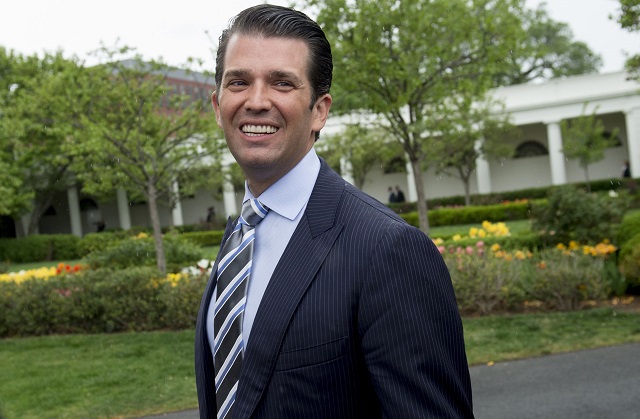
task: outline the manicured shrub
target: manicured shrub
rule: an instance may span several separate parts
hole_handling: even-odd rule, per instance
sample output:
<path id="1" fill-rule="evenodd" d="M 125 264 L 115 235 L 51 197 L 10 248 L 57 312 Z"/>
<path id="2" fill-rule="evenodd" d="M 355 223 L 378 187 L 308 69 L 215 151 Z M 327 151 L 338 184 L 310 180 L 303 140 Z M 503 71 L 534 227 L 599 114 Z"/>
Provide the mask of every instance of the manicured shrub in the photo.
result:
<path id="1" fill-rule="evenodd" d="M 208 246 L 219 246 L 221 242 L 224 232 L 223 230 L 211 230 L 209 231 L 202 231 L 186 232 L 181 234 L 180 236 L 185 239 L 195 244 L 203 247 Z"/>
<path id="2" fill-rule="evenodd" d="M 198 308 L 208 277 L 206 272 L 198 275 L 170 274 L 163 278 L 154 267 L 134 267 L 121 270 L 108 269 L 88 270 L 70 274 L 53 276 L 48 279 L 32 279 L 22 282 L 0 281 L 0 337 L 74 333 L 107 333 L 127 331 L 145 331 L 165 329 L 180 330 L 194 327 Z"/>
<path id="3" fill-rule="evenodd" d="M 21 239 L 9 238 L 4 238 L 0 239 L 0 260 L 13 263 L 20 263 L 61 259 L 76 259 L 80 258 L 80 238 L 74 235 L 33 235 Z"/>
<path id="4" fill-rule="evenodd" d="M 629 240 L 633 237 L 640 233 L 640 211 L 636 211 L 625 215 L 621 222 L 617 232 L 616 242 L 618 246 L 622 246 Z"/>
<path id="5" fill-rule="evenodd" d="M 88 264 L 93 268 L 101 268 L 122 269 L 137 266 L 156 266 L 156 253 L 153 238 L 142 235 L 122 240 L 109 247 L 90 253 L 86 258 Z M 203 250 L 199 246 L 176 235 L 167 234 L 163 238 L 164 251 L 168 271 L 176 271 L 185 266 L 194 264 L 204 256 Z"/>
<path id="6" fill-rule="evenodd" d="M 640 232 L 628 240 L 623 244 L 620 250 L 618 262 L 620 273 L 624 276 L 631 287 L 635 289 L 640 289 Z"/>
<path id="7" fill-rule="evenodd" d="M 430 226 L 456 225 L 480 223 L 484 221 L 497 222 L 501 221 L 520 220 L 529 218 L 531 204 L 528 202 L 519 202 L 517 203 L 512 203 L 482 206 L 474 206 L 454 208 L 445 208 L 433 209 L 429 211 L 429 222 Z M 405 213 L 399 214 L 405 221 L 414 226 L 419 227 L 418 212 Z"/>
<path id="8" fill-rule="evenodd" d="M 615 238 L 615 227 L 619 224 L 626 209 L 628 201 L 622 197 L 612 198 L 607 195 L 599 195 L 595 193 L 588 193 L 572 186 L 562 186 L 550 190 L 547 204 L 539 202 L 532 207 L 533 221 L 532 230 L 542 233 L 547 244 L 575 241 L 586 243 L 596 243 L 606 238 L 611 239 Z"/>

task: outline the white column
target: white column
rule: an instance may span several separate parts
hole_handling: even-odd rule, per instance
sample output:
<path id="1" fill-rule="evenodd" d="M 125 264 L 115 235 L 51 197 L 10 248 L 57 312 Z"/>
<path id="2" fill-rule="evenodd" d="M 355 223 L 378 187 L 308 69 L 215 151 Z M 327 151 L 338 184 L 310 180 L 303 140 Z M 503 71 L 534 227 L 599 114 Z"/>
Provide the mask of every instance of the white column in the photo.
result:
<path id="1" fill-rule="evenodd" d="M 353 185 L 355 185 L 352 172 L 352 166 L 350 160 L 344 157 L 341 157 L 340 162 L 340 169 L 343 179 Z"/>
<path id="2" fill-rule="evenodd" d="M 628 148 L 631 177 L 640 177 L 640 108 L 635 108 L 626 112 L 625 113 Z"/>
<path id="3" fill-rule="evenodd" d="M 71 227 L 71 233 L 77 236 L 82 237 L 82 226 L 81 221 L 79 201 L 79 197 L 77 187 L 74 186 L 67 189 L 67 193 L 69 212 Z"/>
<path id="4" fill-rule="evenodd" d="M 237 216 L 238 214 L 234 187 L 232 183 L 226 180 L 225 180 L 223 184 L 223 198 L 225 213 L 226 217 Z"/>
<path id="5" fill-rule="evenodd" d="M 129 203 L 126 191 L 121 188 L 117 188 L 117 203 L 119 219 L 120 224 L 120 228 L 127 230 L 131 228 L 131 220 L 129 208 Z"/>
<path id="6" fill-rule="evenodd" d="M 486 194 L 491 192 L 491 186 L 490 169 L 489 162 L 483 157 L 478 157 L 476 160 L 476 177 L 478 189 L 478 194 Z M 479 153 L 482 143 L 481 141 L 476 141 L 475 146 L 476 151 Z"/>
<path id="7" fill-rule="evenodd" d="M 565 157 L 562 150 L 563 146 L 560 124 L 557 120 L 553 122 L 548 122 L 547 126 L 548 144 L 552 183 L 554 185 L 562 185 L 567 183 L 566 172 Z"/>
<path id="8" fill-rule="evenodd" d="M 180 226 L 184 225 L 183 215 L 180 197 L 179 190 L 179 185 L 177 180 L 173 182 L 172 187 L 173 192 L 176 196 L 176 200 L 175 205 L 172 211 L 172 218 L 174 226 Z"/>
<path id="9" fill-rule="evenodd" d="M 405 156 L 406 161 L 407 181 L 407 202 L 418 202 L 417 191 L 415 181 L 413 173 L 413 168 L 411 162 L 407 156 Z"/>

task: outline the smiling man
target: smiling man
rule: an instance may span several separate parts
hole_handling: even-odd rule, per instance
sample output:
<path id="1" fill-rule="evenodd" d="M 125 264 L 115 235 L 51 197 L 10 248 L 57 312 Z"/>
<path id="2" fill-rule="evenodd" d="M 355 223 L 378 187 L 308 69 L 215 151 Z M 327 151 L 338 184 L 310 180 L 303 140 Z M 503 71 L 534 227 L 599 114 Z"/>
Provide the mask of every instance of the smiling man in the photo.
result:
<path id="1" fill-rule="evenodd" d="M 472 418 L 471 390 L 460 318 L 446 265 L 429 238 L 377 201 L 348 184 L 317 156 L 313 147 L 327 119 L 332 100 L 329 92 L 332 76 L 331 48 L 321 28 L 303 13 L 279 6 L 261 5 L 242 11 L 222 34 L 216 60 L 216 91 L 212 99 L 217 122 L 223 130 L 229 149 L 246 175 L 245 195 L 241 217 L 228 223 L 217 260 L 203 297 L 196 326 L 195 361 L 199 406 L 201 418 Z"/>

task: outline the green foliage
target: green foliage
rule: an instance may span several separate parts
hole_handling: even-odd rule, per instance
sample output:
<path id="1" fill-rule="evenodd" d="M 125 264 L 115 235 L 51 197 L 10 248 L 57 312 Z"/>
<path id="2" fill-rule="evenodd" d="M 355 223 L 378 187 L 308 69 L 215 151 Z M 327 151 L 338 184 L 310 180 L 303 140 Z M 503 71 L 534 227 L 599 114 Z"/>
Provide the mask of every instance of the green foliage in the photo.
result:
<path id="1" fill-rule="evenodd" d="M 425 146 L 426 133 L 435 132 L 441 104 L 455 97 L 472 98 L 481 97 L 490 86 L 503 60 L 524 36 L 520 20 L 514 11 L 521 10 L 521 1 L 449 0 L 386 0 L 350 2 L 346 0 L 309 0 L 308 4 L 318 10 L 318 22 L 324 29 L 333 48 L 334 64 L 334 108 L 339 112 L 350 113 L 358 109 L 378 116 L 393 138 L 401 144 L 416 173 L 420 173 L 429 148 Z M 425 231 L 429 229 L 424 188 L 420 176 L 415 178 L 421 228 Z"/>
<path id="2" fill-rule="evenodd" d="M 640 211 L 636 211 L 625 215 L 621 222 L 617 232 L 616 243 L 618 246 L 622 246 L 632 238 L 640 233 Z"/>
<path id="3" fill-rule="evenodd" d="M 532 208 L 533 224 L 532 228 L 544 234 L 546 242 L 550 244 L 557 243 L 568 243 L 573 240 L 582 243 L 597 243 L 605 239 L 612 240 L 615 236 L 615 228 L 621 221 L 627 206 L 627 201 L 621 197 L 615 198 L 594 193 L 588 193 L 573 186 L 563 186 L 550 189 L 547 203 L 535 203 Z"/>
<path id="4" fill-rule="evenodd" d="M 436 226 L 482 223 L 484 221 L 496 222 L 514 220 L 520 220 L 529 218 L 531 206 L 531 203 L 508 203 L 504 204 L 477 206 L 473 206 L 457 208 L 445 208 L 433 209 L 429 211 L 431 225 Z M 410 224 L 417 227 L 418 219 L 417 212 L 399 214 L 401 217 Z"/>
<path id="5" fill-rule="evenodd" d="M 131 194 L 142 196 L 147 203 L 155 241 L 156 262 L 159 270 L 165 272 L 166 264 L 162 243 L 158 202 L 163 201 L 173 208 L 177 200 L 176 180 L 183 179 L 187 191 L 201 184 L 208 174 L 221 172 L 204 166 L 218 167 L 223 143 L 220 135 L 216 135 L 207 112 L 213 83 L 212 78 L 193 76 L 194 95 L 181 94 L 169 83 L 170 73 L 177 70 L 157 60 L 144 61 L 138 54 L 131 60 L 132 48 L 124 47 L 116 50 L 101 49 L 96 55 L 105 63 L 93 68 L 88 82 L 91 86 L 92 111 L 82 115 L 81 121 L 88 133 L 78 141 L 68 144 L 69 153 L 83 158 L 73 160 L 73 169 L 82 182 L 84 191 L 98 196 L 113 193 L 114 186 L 123 188 Z M 187 68 L 183 74 L 193 74 Z"/>
<path id="6" fill-rule="evenodd" d="M 124 232 L 118 232 L 102 231 L 104 232 L 86 234 L 82 239 L 79 246 L 81 256 L 85 256 L 91 253 L 101 251 L 125 239 L 128 235 Z"/>
<path id="7" fill-rule="evenodd" d="M 133 237 L 119 241 L 108 247 L 96 251 L 87 255 L 86 260 L 91 267 L 96 268 L 124 269 L 137 266 L 151 266 L 156 265 L 156 257 L 154 241 L 150 238 L 139 238 Z M 193 265 L 199 260 L 203 258 L 203 250 L 197 245 L 178 236 L 168 235 L 163 238 L 167 265 L 169 271 L 176 271 L 186 266 Z"/>
<path id="8" fill-rule="evenodd" d="M 197 245 L 202 247 L 211 246 L 219 246 L 222 240 L 224 234 L 224 230 L 214 230 L 210 231 L 203 231 L 183 233 L 179 236 Z"/>
<path id="9" fill-rule="evenodd" d="M 70 260 L 77 259 L 81 256 L 80 251 L 80 245 L 81 239 L 74 235 L 33 235 L 21 239 L 7 238 L 0 238 L 0 260 L 13 263 L 21 263 L 37 261 L 44 261 L 65 259 Z"/>
<path id="10" fill-rule="evenodd" d="M 438 174 L 443 173 L 461 180 L 464 186 L 465 194 L 465 205 L 470 205 L 470 179 L 476 172 L 476 163 L 479 158 L 496 159 L 512 157 L 514 150 L 512 146 L 508 145 L 508 140 L 519 137 L 519 130 L 510 121 L 510 115 L 504 112 L 504 106 L 488 98 L 474 102 L 468 97 L 459 97 L 442 103 L 440 125 L 437 130 L 441 134 L 437 137 L 430 137 L 427 141 L 431 152 L 428 158 Z M 502 113 L 495 112 L 498 107 L 502 107 Z"/>
<path id="11" fill-rule="evenodd" d="M 349 162 L 355 186 L 362 189 L 368 173 L 373 167 L 378 166 L 392 157 L 403 153 L 400 145 L 395 141 L 389 141 L 386 135 L 386 131 L 381 128 L 371 129 L 359 124 L 349 124 L 343 132 L 322 139 L 327 151 L 319 153 L 325 156 L 329 165 L 340 172 L 341 166 L 341 159 L 345 159 Z"/>
<path id="12" fill-rule="evenodd" d="M 26 56 L 6 52 L 5 48 L 0 48 L 0 62 L 4 67 L 0 89 L 0 183 L 5 193 L 0 194 L 0 208 L 3 214 L 18 217 L 31 211 L 31 218 L 27 234 L 33 234 L 36 230 L 39 219 L 50 205 L 54 195 L 74 184 L 74 179 L 69 167 L 74 157 L 65 148 L 66 144 L 76 142 L 86 134 L 79 123 L 79 116 L 87 107 L 87 101 L 82 99 L 84 90 L 85 71 L 77 59 L 65 59 L 61 53 Z"/>
<path id="13" fill-rule="evenodd" d="M 520 258 L 511 255 L 499 257 L 491 252 L 486 253 L 487 247 L 469 246 L 450 247 L 443 251 L 443 257 L 449 269 L 460 309 L 465 313 L 487 314 L 497 311 L 516 311 L 523 310 L 526 304 L 534 303 L 546 309 L 569 310 L 576 310 L 589 301 L 601 301 L 607 299 L 613 291 L 611 279 L 604 271 L 606 259 L 577 253 L 564 253 L 556 249 L 551 249 L 534 252 L 532 257 L 527 257 L 524 252 L 519 252 Z"/>
<path id="14" fill-rule="evenodd" d="M 522 264 L 517 262 L 506 262 L 495 257 L 473 253 L 469 254 L 463 252 L 457 253 L 446 252 L 443 255 L 449 270 L 459 308 L 465 313 L 487 314 L 498 310 L 517 309 L 525 299 L 524 293 L 517 286 L 522 275 Z"/>
<path id="15" fill-rule="evenodd" d="M 578 160 L 579 164 L 584 170 L 588 190 L 591 190 L 589 185 L 590 181 L 588 168 L 590 164 L 594 163 L 603 159 L 605 150 L 616 145 L 617 129 L 608 136 L 605 136 L 605 128 L 603 122 L 597 117 L 595 109 L 591 115 L 583 115 L 568 121 L 566 120 L 561 121 L 561 127 L 564 146 L 563 152 L 567 158 Z"/>
<path id="16" fill-rule="evenodd" d="M 620 13 L 617 17 L 617 20 L 621 27 L 631 32 L 636 32 L 640 31 L 640 0 L 619 0 L 620 4 Z M 640 54 L 636 54 L 630 56 L 627 60 L 626 67 L 632 78 L 636 80 L 640 79 Z"/>
<path id="17" fill-rule="evenodd" d="M 523 275 L 524 280 L 522 286 L 526 295 L 530 298 L 544 302 L 546 306 L 561 310 L 575 310 L 580 308 L 581 303 L 588 301 L 600 301 L 609 297 L 612 291 L 612 285 L 604 273 L 604 259 L 577 253 L 566 254 L 555 249 L 541 251 L 536 257 L 536 261 L 544 262 L 544 267 L 538 266 L 527 275 Z"/>
<path id="18" fill-rule="evenodd" d="M 631 286 L 640 287 L 640 233 L 638 233 L 623 244 L 620 251 L 618 264 L 621 274 L 624 276 Z"/>
<path id="19" fill-rule="evenodd" d="M 159 280 L 163 276 L 153 267 L 142 267 L 138 266 L 120 270 L 102 269 L 83 271 L 74 274 L 51 277 L 47 280 L 29 280 L 19 284 L 11 282 L 0 282 L 0 337 L 74 333 L 107 333 L 127 331 L 143 331 L 163 329 L 182 329 L 194 327 L 199 303 L 209 275 L 190 276 L 179 280 L 175 286 L 168 282 Z"/>
<path id="20" fill-rule="evenodd" d="M 566 22 L 557 22 L 551 19 L 546 9 L 546 4 L 542 3 L 535 9 L 524 9 L 521 16 L 523 29 L 526 33 L 526 37 L 522 39 L 514 50 L 503 58 L 506 70 L 498 75 L 495 80 L 496 85 L 506 85 L 526 83 L 535 80 L 542 80 L 597 72 L 602 65 L 602 58 L 593 52 L 584 42 L 574 40 L 572 30 Z"/>

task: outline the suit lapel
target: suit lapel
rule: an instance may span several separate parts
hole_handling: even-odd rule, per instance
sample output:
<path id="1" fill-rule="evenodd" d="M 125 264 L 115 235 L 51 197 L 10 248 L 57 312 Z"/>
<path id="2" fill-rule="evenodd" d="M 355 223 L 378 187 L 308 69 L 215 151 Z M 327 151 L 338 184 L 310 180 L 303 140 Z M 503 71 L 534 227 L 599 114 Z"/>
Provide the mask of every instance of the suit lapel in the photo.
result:
<path id="1" fill-rule="evenodd" d="M 282 256 L 266 289 L 255 319 L 250 340 L 246 349 L 236 403 L 235 417 L 243 418 L 250 417 L 258 404 L 259 400 L 273 373 L 280 347 L 290 320 L 305 292 L 344 227 L 335 223 L 335 216 L 344 188 L 344 181 L 322 161 L 321 169 L 305 212 Z"/>

